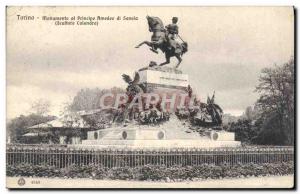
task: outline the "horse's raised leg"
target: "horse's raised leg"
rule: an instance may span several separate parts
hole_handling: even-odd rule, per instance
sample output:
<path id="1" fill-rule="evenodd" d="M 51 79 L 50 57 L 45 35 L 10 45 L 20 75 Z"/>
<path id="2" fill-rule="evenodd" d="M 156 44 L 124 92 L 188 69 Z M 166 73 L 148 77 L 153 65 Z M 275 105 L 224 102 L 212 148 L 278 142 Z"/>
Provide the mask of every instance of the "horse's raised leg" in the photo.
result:
<path id="1" fill-rule="evenodd" d="M 160 64 L 159 66 L 162 66 L 170 63 L 170 55 L 169 57 L 166 53 L 165 55 L 166 59 L 166 62 Z"/>
<path id="2" fill-rule="evenodd" d="M 154 43 L 147 41 L 145 41 L 141 43 L 138 45 L 134 47 L 137 48 L 138 48 L 144 44 L 145 44 L 150 47 L 150 50 L 155 53 L 158 54 L 158 52 L 154 47 Z"/>
<path id="3" fill-rule="evenodd" d="M 138 48 L 144 44 L 150 45 L 146 43 L 148 42 L 149 43 L 148 41 L 144 41 L 142 42 L 136 46 L 134 47 L 137 48 Z"/>
<path id="4" fill-rule="evenodd" d="M 174 56 L 178 59 L 178 62 L 176 66 L 177 69 L 182 61 L 182 57 L 181 59 L 180 55 L 179 56 L 178 54 Z"/>

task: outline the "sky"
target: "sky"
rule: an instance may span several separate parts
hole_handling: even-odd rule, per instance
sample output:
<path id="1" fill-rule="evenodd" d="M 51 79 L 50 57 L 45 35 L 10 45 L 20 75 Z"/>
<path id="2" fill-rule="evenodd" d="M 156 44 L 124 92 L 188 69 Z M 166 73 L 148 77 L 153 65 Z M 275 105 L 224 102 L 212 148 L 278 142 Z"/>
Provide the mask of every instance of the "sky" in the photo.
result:
<path id="1" fill-rule="evenodd" d="M 138 49 L 133 47 L 145 40 L 150 40 L 152 34 L 148 30 L 146 16 L 156 16 L 161 18 L 165 25 L 169 24 L 173 15 L 178 17 L 179 34 L 189 44 L 189 50 L 184 56 L 179 69 L 189 75 L 190 83 L 200 98 L 204 100 L 215 91 L 216 95 L 216 102 L 224 109 L 225 113 L 236 115 L 242 114 L 246 107 L 254 104 L 259 95 L 254 92 L 261 69 L 286 62 L 294 55 L 294 17 L 292 7 L 8 7 L 7 12 L 7 40 L 6 44 L 7 78 L 7 118 L 12 118 L 22 114 L 26 115 L 30 113 L 31 104 L 39 99 L 48 99 L 51 103 L 51 114 L 58 115 L 64 103 L 70 102 L 79 90 L 83 88 L 110 88 L 115 86 L 123 88 L 127 87 L 121 76 L 124 73 L 131 75 L 140 68 L 148 65 L 151 60 L 161 64 L 165 59 L 162 53 L 157 54 L 153 53 L 145 46 Z M 117 21 L 99 21 L 99 26 L 56 26 L 53 21 L 42 21 L 41 16 L 108 16 L 115 17 L 119 16 L 138 17 L 138 20 L 130 21 L 125 20 Z M 18 20 L 17 15 L 30 16 L 35 16 L 35 20 Z M 172 58 L 170 66 L 175 66 L 177 60 Z"/>

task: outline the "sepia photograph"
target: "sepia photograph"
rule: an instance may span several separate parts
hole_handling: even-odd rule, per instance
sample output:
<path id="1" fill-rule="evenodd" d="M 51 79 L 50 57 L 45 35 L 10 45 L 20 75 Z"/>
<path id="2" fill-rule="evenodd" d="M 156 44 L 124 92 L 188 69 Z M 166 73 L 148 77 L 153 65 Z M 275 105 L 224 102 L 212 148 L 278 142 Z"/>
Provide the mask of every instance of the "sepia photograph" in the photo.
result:
<path id="1" fill-rule="evenodd" d="M 89 189 L 93 188 L 104 189 L 295 189 L 295 131 L 296 127 L 295 92 L 296 87 L 295 66 L 295 8 L 290 6 L 92 6 L 6 6 L 6 187 L 10 189 L 46 188 Z"/>

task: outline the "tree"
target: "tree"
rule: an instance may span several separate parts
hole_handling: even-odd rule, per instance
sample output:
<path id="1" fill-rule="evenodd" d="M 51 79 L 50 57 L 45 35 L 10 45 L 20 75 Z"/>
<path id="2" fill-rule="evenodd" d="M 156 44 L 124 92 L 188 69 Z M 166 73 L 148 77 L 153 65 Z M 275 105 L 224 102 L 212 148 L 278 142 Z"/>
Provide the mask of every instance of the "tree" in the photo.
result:
<path id="1" fill-rule="evenodd" d="M 113 117 L 116 111 L 111 109 L 100 110 L 100 100 L 102 96 L 107 93 L 111 93 L 115 95 L 118 93 L 123 93 L 126 91 L 120 88 L 114 87 L 110 89 L 103 89 L 95 88 L 91 89 L 89 88 L 81 89 L 76 95 L 71 103 L 65 105 L 64 110 L 60 113 L 68 123 L 71 117 L 75 119 L 79 117 L 84 119 L 86 125 L 93 128 L 104 128 L 104 126 L 110 123 L 113 119 Z"/>
<path id="2" fill-rule="evenodd" d="M 259 79 L 259 83 L 255 90 L 260 94 L 260 97 L 256 103 L 256 104 L 260 109 L 261 113 L 261 117 L 264 121 L 262 124 L 262 128 L 259 135 L 260 143 L 269 144 L 274 144 L 293 145 L 294 139 L 294 80 L 294 59 L 292 58 L 289 62 L 284 64 L 280 66 L 275 65 L 275 68 L 266 68 L 262 70 L 262 73 Z M 275 139 L 277 141 L 271 141 Z M 278 140 L 278 136 L 280 139 Z"/>
<path id="3" fill-rule="evenodd" d="M 53 120 L 57 117 L 53 116 L 43 116 L 35 114 L 31 114 L 27 116 L 21 115 L 18 117 L 11 120 L 7 125 L 7 133 L 12 143 L 19 143 L 22 136 L 23 135 L 28 132 L 27 128 L 35 125 Z"/>
<path id="4" fill-rule="evenodd" d="M 115 88 L 107 89 L 101 89 L 97 88 L 91 89 L 88 88 L 82 89 L 77 93 L 73 100 L 73 101 L 70 106 L 70 109 L 74 111 L 85 111 L 89 110 L 98 109 L 100 108 L 100 99 L 102 95 L 109 92 L 114 94 L 118 93 L 122 93 L 126 92 L 124 90 L 120 88 L 114 87 Z"/>
<path id="5" fill-rule="evenodd" d="M 256 120 L 256 125 L 260 127 L 257 128 L 261 130 L 258 131 L 257 137 L 252 141 L 256 144 L 263 145 L 283 145 L 287 144 L 285 142 L 286 137 L 285 134 L 282 134 L 282 131 L 280 127 L 280 119 L 278 114 L 271 114 L 264 118 L 260 118 L 257 122 Z"/>
<path id="6" fill-rule="evenodd" d="M 49 100 L 41 99 L 39 99 L 33 103 L 31 108 L 33 112 L 33 114 L 42 115 L 47 115 L 49 113 L 49 109 L 51 105 Z"/>
<path id="7" fill-rule="evenodd" d="M 248 106 L 245 111 L 245 116 L 247 120 L 252 120 L 253 118 L 253 110 L 251 106 Z"/>
<path id="8" fill-rule="evenodd" d="M 240 119 L 236 122 L 230 123 L 228 125 L 228 131 L 236 133 L 235 134 L 235 136 L 236 140 L 240 141 L 245 144 L 251 144 L 255 143 L 259 130 L 258 130 L 256 125 L 250 120 L 246 119 Z"/>

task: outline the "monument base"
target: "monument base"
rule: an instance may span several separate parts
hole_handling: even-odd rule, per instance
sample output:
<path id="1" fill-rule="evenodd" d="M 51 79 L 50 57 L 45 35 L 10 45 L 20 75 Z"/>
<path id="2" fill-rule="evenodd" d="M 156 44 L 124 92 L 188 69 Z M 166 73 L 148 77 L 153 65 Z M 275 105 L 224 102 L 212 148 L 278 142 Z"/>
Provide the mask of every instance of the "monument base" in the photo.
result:
<path id="1" fill-rule="evenodd" d="M 172 116 L 169 121 L 161 125 L 157 126 L 140 125 L 132 124 L 125 127 L 117 127 L 88 132 L 88 139 L 82 141 L 82 144 L 75 146 L 90 147 L 113 147 L 122 148 L 126 147 L 135 148 L 198 148 L 223 147 L 236 147 L 241 145 L 241 142 L 234 140 L 234 133 L 230 132 L 220 131 L 215 131 L 211 130 L 206 132 L 204 136 L 199 133 L 191 130 L 187 126 L 183 125 L 179 120 Z"/>
<path id="2" fill-rule="evenodd" d="M 226 147 L 237 147 L 241 145 L 242 144 L 238 141 L 214 141 L 207 139 L 205 140 L 105 140 L 101 141 L 93 140 L 84 140 L 82 144 L 80 144 L 80 147 L 91 148 L 95 147 L 104 148 L 110 147 L 121 148 L 127 147 L 128 148 L 170 148 L 168 149 L 175 148 L 205 148 Z M 78 143 L 76 146 L 79 145 Z"/>

